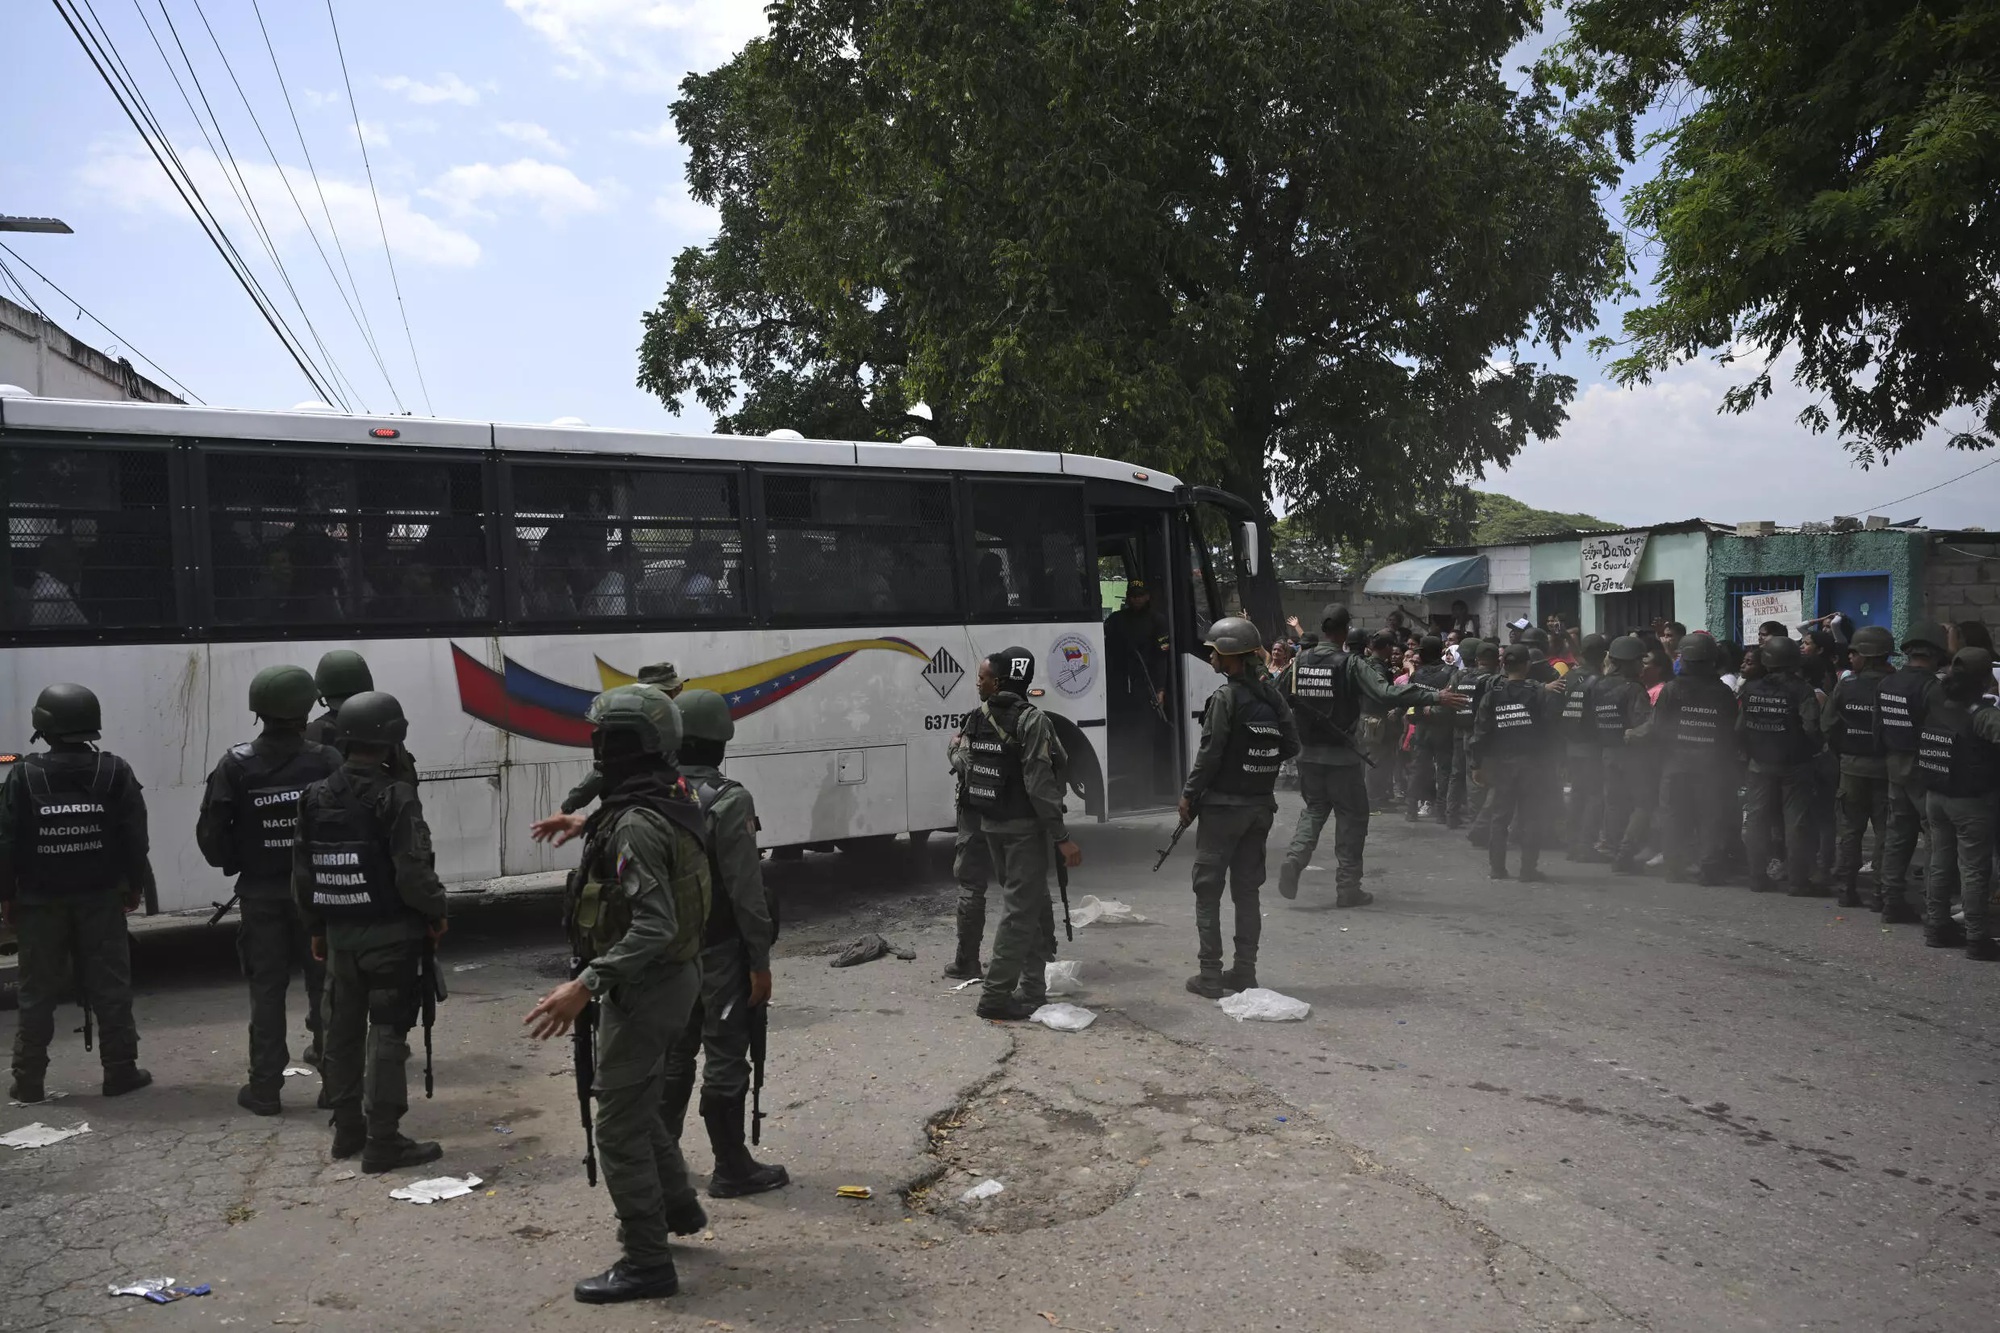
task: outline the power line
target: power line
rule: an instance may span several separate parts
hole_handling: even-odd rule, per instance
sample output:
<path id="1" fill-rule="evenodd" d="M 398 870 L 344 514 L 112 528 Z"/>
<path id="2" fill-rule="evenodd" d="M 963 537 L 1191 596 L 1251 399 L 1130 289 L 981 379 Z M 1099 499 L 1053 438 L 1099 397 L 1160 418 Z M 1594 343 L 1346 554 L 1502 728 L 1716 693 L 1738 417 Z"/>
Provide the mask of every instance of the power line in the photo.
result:
<path id="1" fill-rule="evenodd" d="M 80 313 L 111 335 L 116 342 L 197 403 L 206 406 L 205 401 L 170 374 L 157 362 L 141 353 L 130 341 L 90 311 L 4 242 L 0 242 L 0 250 L 4 250 L 42 282 L 66 301 L 75 306 Z M 21 287 L 25 296 L 27 288 Z M 0 268 L 4 268 L 4 262 L 0 262 Z M 49 318 L 43 310 L 44 319 Z"/>
<path id="2" fill-rule="evenodd" d="M 24 302 L 45 320 L 54 323 L 15 273 L 5 264 L 4 260 L 0 260 L 0 275 L 5 277 L 12 290 L 18 292 Z M 9 248 L 8 253 L 14 254 Z"/>
<path id="3" fill-rule="evenodd" d="M 387 235 L 378 192 L 375 185 L 362 128 L 340 37 L 332 0 L 327 0 L 327 9 L 355 129 L 356 137 L 361 153 L 392 283 L 413 363 L 426 404 L 427 414 L 435 415 L 416 350 Z"/>
<path id="4" fill-rule="evenodd" d="M 299 120 L 257 0 L 252 0 L 252 7 L 310 175 L 354 299 L 350 312 L 358 312 L 365 342 L 388 387 L 399 413 L 405 410 L 399 393 L 387 369 L 362 296 L 336 226 Z"/>
<path id="5" fill-rule="evenodd" d="M 157 142 L 146 124 L 153 119 L 147 107 L 141 119 L 142 98 L 133 85 L 131 100 L 108 64 L 113 52 L 100 53 L 81 16 L 59 0 L 51 0 L 116 101 L 210 241 L 308 381 L 314 392 L 323 398 L 332 396 L 268 297 L 206 205 L 191 177 L 185 179 L 176 172 L 180 160 L 163 134 Z M 167 164 L 172 154 L 175 166 Z"/>
<path id="6" fill-rule="evenodd" d="M 1977 473 L 2000 464 L 2000 458 L 1994 458 L 1966 472 L 1935 485 L 1897 499 L 1868 507 L 1872 510 L 1884 510 L 1912 499 L 1920 497 L 1953 484 Z"/>

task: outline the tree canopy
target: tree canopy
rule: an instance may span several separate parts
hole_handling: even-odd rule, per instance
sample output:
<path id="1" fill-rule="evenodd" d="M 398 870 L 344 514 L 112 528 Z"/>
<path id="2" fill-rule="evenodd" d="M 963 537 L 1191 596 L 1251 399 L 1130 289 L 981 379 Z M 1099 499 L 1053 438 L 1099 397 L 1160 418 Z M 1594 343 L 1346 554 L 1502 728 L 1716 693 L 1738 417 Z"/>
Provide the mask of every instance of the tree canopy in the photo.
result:
<path id="1" fill-rule="evenodd" d="M 1816 432 L 1830 427 L 1865 464 L 1904 447 L 1944 420 L 1955 447 L 1982 449 L 2000 440 L 2000 213 L 2000 7 L 1988 0 L 1823 0 L 1774 4 L 1758 0 L 1571 0 L 1571 34 L 1543 63 L 1542 74 L 1589 102 L 1572 125 L 1634 161 L 1650 147 L 1659 169 L 1628 196 L 1628 222 L 1658 248 L 1656 298 L 1626 315 L 1624 353 L 1612 373 L 1629 384 L 1707 352 L 1731 359 L 1745 345 L 1758 368 L 1722 404 L 1739 413 L 1769 395 L 1777 358 L 1796 353 L 1794 379 L 1817 397 L 1799 419 Z M 1649 113 L 1666 124 L 1644 140 L 1637 129 Z M 1947 415 L 1969 407 L 1970 422 Z"/>
<path id="2" fill-rule="evenodd" d="M 1606 522 L 1588 514 L 1554 511 L 1535 508 L 1506 495 L 1484 491 L 1475 493 L 1476 511 L 1470 542 L 1477 545 L 1504 544 L 1537 535 L 1576 530 L 1616 530 L 1618 525 Z"/>

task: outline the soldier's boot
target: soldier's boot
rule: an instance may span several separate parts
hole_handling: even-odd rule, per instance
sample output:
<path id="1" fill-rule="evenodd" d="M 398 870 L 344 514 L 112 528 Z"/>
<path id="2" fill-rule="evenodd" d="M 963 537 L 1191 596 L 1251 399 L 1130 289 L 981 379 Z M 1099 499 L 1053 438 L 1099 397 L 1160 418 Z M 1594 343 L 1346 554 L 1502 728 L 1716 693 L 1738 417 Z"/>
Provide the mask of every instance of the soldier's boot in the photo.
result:
<path id="1" fill-rule="evenodd" d="M 259 1116 L 275 1116 L 283 1113 L 279 1086 L 268 1086 L 249 1081 L 240 1088 L 236 1099 L 239 1106 Z"/>
<path id="2" fill-rule="evenodd" d="M 1017 994 L 1010 994 L 1002 997 L 982 996 L 975 1011 L 977 1018 L 1000 1021 L 1027 1021 L 1039 1006 L 1031 1003 Z"/>
<path id="3" fill-rule="evenodd" d="M 1881 921 L 1885 924 L 1909 924 L 1919 922 L 1921 918 L 1920 914 L 1908 903 L 1901 892 L 1890 893 L 1885 891 L 1882 901 L 1881 912 Z"/>
<path id="4" fill-rule="evenodd" d="M 978 979 L 983 973 L 979 954 L 984 928 L 984 912 L 974 914 L 961 905 L 957 913 L 957 946 L 954 960 L 942 970 L 945 977 L 958 980 Z"/>
<path id="5" fill-rule="evenodd" d="M 1336 908 L 1350 908 L 1366 906 L 1374 901 L 1374 894 L 1358 887 L 1338 889 L 1335 905 Z"/>
<path id="6" fill-rule="evenodd" d="M 352 1121 L 335 1121 L 331 1157 L 336 1160 L 350 1159 L 363 1151 L 367 1143 L 366 1127 L 363 1121 L 357 1119 Z"/>
<path id="7" fill-rule="evenodd" d="M 1847 873 L 1841 884 L 1838 896 L 1838 905 L 1844 908 L 1860 908 L 1863 904 L 1858 885 L 1858 871 Z"/>
<path id="8" fill-rule="evenodd" d="M 1197 974 L 1188 978 L 1186 982 L 1186 988 L 1189 992 L 1207 999 L 1220 999 L 1229 993 L 1229 989 L 1225 984 L 1220 963 L 1211 965 L 1203 965 Z"/>
<path id="9" fill-rule="evenodd" d="M 1518 879 L 1523 882 L 1545 882 L 1547 877 L 1539 870 L 1539 852 L 1524 851 L 1521 856 Z"/>
<path id="10" fill-rule="evenodd" d="M 701 1116 L 707 1128 L 715 1161 L 715 1169 L 709 1181 L 709 1195 L 714 1198 L 742 1197 L 771 1191 L 789 1185 L 789 1174 L 783 1165 L 758 1163 L 745 1143 L 745 1096 L 738 1094 L 732 1098 L 703 1096 L 700 1107 Z"/>
<path id="11" fill-rule="evenodd" d="M 27 1104 L 39 1103 L 45 1099 L 46 1093 L 43 1073 L 39 1071 L 31 1072 L 16 1068 L 9 1092 L 9 1096 L 11 1100 Z"/>
<path id="12" fill-rule="evenodd" d="M 972 953 L 959 952 L 943 970 L 943 976 L 949 979 L 960 980 L 978 980 L 983 974 L 982 962 L 975 949 Z"/>
<path id="13" fill-rule="evenodd" d="M 573 1288 L 574 1299 L 580 1303 L 609 1304 L 645 1299 L 665 1298 L 677 1294 L 679 1287 L 677 1273 L 670 1257 L 655 1266 L 636 1268 L 627 1261 L 620 1260 L 603 1273 L 578 1281 Z"/>
<path id="14" fill-rule="evenodd" d="M 1949 948 L 1967 945 L 1967 937 L 1964 928 L 1956 921 L 1947 918 L 1940 925 L 1925 925 L 1924 942 L 1927 947 L 1936 948 Z"/>
<path id="15" fill-rule="evenodd" d="M 707 1228 L 709 1219 L 698 1198 L 691 1193 L 683 1203 L 667 1207 L 666 1220 L 670 1233 L 676 1235 L 689 1235 L 699 1233 Z"/>
<path id="16" fill-rule="evenodd" d="M 1287 859 L 1280 866 L 1277 888 L 1281 897 L 1288 900 L 1296 899 L 1298 894 L 1301 868 Z"/>
<path id="17" fill-rule="evenodd" d="M 435 1141 L 416 1141 L 397 1133 L 385 1138 L 369 1135 L 362 1151 L 362 1169 L 364 1173 L 375 1174 L 422 1165 L 439 1160 L 443 1155 L 441 1146 Z"/>
<path id="18" fill-rule="evenodd" d="M 153 1076 L 134 1062 L 127 1061 L 105 1067 L 102 1089 L 103 1095 L 107 1097 L 119 1096 L 149 1086 L 153 1081 Z"/>
<path id="19" fill-rule="evenodd" d="M 315 1102 L 316 1108 L 322 1110 L 330 1110 L 334 1109 L 329 1090 L 322 1078 L 321 1087 Z"/>
<path id="20" fill-rule="evenodd" d="M 1968 938 L 1964 953 L 1968 959 L 1978 961 L 2000 961 L 2000 942 L 1990 937 Z"/>
<path id="21" fill-rule="evenodd" d="M 1233 966 L 1223 971 L 1220 978 L 1226 990 L 1232 992 L 1240 992 L 1257 988 L 1259 984 L 1256 974 L 1254 960 L 1244 961 L 1239 959 Z"/>

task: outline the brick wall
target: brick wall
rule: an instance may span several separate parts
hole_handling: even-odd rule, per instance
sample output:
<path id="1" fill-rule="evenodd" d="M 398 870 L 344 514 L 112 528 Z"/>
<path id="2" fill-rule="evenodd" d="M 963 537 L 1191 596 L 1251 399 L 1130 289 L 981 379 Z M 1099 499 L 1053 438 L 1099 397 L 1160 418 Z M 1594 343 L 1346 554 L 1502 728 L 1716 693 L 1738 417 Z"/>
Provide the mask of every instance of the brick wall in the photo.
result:
<path id="1" fill-rule="evenodd" d="M 1933 538 L 1926 563 L 1924 582 L 1925 618 L 1943 622 L 1978 620 L 2000 627 L 2000 535 L 1966 534 Z"/>

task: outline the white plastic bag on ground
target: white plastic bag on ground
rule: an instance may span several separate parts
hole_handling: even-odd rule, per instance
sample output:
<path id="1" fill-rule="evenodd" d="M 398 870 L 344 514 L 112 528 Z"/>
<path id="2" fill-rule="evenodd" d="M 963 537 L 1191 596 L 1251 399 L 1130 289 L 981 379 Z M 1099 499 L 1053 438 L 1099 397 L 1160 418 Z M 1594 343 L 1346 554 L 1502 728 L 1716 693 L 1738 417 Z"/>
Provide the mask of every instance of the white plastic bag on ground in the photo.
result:
<path id="1" fill-rule="evenodd" d="M 1040 1023 L 1056 1031 L 1079 1032 L 1091 1025 L 1097 1016 L 1094 1012 L 1069 1003 L 1056 1003 L 1042 1005 L 1030 1016 L 1030 1021 Z"/>
<path id="2" fill-rule="evenodd" d="M 1072 994 L 1080 989 L 1080 960 L 1060 960 L 1048 963 L 1045 967 L 1045 989 L 1048 994 Z"/>
<path id="3" fill-rule="evenodd" d="M 1305 1019 L 1311 1012 L 1311 1004 L 1259 986 L 1225 998 L 1217 1002 L 1222 1011 L 1238 1021 L 1296 1021 Z"/>
<path id="4" fill-rule="evenodd" d="M 1120 901 L 1099 898 L 1095 895 L 1084 895 L 1070 909 L 1069 916 L 1072 926 L 1079 929 L 1095 922 L 1114 924 L 1144 923 L 1147 919 Z"/>
<path id="5" fill-rule="evenodd" d="M 90 1132 L 90 1126 L 86 1123 L 67 1129 L 56 1128 L 39 1122 L 35 1122 L 0 1136 L 0 1146 L 19 1150 L 45 1147 Z"/>
<path id="6" fill-rule="evenodd" d="M 966 1190 L 960 1197 L 960 1201 L 966 1203 L 978 1202 L 998 1195 L 1004 1191 L 1004 1185 L 996 1179 L 989 1178 Z"/>
<path id="7" fill-rule="evenodd" d="M 463 1178 L 444 1177 L 421 1180 L 391 1192 L 390 1197 L 418 1204 L 428 1204 L 470 1194 L 483 1181 L 477 1175 L 469 1175 Z"/>

